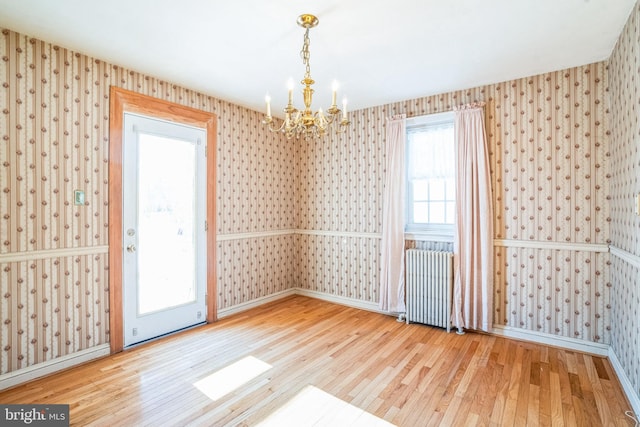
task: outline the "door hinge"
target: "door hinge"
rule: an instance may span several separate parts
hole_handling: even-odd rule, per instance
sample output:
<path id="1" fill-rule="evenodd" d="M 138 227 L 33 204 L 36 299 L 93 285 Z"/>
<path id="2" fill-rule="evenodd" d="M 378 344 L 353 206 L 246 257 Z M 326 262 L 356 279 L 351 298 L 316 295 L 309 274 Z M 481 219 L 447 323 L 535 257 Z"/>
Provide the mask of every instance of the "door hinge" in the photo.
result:
<path id="1" fill-rule="evenodd" d="M 208 229 L 208 221 L 205 221 L 205 225 L 204 223 L 205 227 L 205 231 L 209 230 Z"/>
<path id="2" fill-rule="evenodd" d="M 205 157 L 209 156 L 208 155 L 208 146 L 205 146 Z"/>

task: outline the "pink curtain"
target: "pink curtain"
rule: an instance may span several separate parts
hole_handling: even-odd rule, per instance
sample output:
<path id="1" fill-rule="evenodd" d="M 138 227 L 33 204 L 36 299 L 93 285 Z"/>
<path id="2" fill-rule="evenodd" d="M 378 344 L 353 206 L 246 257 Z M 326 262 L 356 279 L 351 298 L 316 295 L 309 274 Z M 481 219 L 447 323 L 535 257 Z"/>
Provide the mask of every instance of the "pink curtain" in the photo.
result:
<path id="1" fill-rule="evenodd" d="M 406 115 L 399 115 L 387 119 L 386 134 L 386 156 L 385 183 L 383 197 L 383 216 L 381 252 L 380 308 L 384 311 L 398 313 L 405 313 L 404 266 L 404 235 L 405 161 Z"/>
<path id="2" fill-rule="evenodd" d="M 461 334 L 464 328 L 477 329 L 490 332 L 492 328 L 493 294 L 493 223 L 490 167 L 484 123 L 483 104 L 475 104 L 456 108 L 455 114 L 456 166 L 456 225 L 454 241 L 454 294 L 453 323 Z"/>

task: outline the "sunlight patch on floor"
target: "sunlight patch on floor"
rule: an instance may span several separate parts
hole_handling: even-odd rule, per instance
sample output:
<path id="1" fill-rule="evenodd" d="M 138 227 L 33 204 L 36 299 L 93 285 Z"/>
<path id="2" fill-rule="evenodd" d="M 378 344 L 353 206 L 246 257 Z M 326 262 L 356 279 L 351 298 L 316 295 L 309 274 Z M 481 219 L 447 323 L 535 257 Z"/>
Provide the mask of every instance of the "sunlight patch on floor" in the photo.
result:
<path id="1" fill-rule="evenodd" d="M 294 426 L 298 427 L 309 426 L 351 426 L 369 427 L 374 426 L 388 427 L 394 425 L 315 387 L 308 385 L 290 400 L 257 425 L 261 427 L 275 427 Z"/>
<path id="2" fill-rule="evenodd" d="M 224 368 L 209 375 L 193 384 L 196 388 L 212 400 L 215 401 L 245 384 L 268 370 L 272 368 L 272 366 L 252 356 L 248 356 L 229 365 Z"/>

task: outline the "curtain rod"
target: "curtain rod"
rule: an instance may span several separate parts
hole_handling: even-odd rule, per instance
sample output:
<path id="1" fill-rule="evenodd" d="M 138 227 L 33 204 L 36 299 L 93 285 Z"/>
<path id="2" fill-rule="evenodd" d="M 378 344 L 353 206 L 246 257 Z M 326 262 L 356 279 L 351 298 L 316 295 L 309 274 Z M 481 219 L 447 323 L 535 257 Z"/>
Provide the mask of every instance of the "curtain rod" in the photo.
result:
<path id="1" fill-rule="evenodd" d="M 482 101 L 478 102 L 476 102 L 464 104 L 457 106 L 453 106 L 453 111 L 465 110 L 470 109 L 483 108 L 486 104 L 486 102 Z"/>

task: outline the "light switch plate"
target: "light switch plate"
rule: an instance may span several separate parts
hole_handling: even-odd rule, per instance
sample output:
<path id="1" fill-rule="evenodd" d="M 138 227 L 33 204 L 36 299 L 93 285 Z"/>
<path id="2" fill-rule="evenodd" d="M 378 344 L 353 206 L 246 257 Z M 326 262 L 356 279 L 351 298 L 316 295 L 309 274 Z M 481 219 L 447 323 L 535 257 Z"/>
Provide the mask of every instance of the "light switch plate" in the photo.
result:
<path id="1" fill-rule="evenodd" d="M 638 216 L 640 216 L 640 193 L 639 193 L 637 194 L 636 195 L 636 199 L 635 214 Z"/>
<path id="2" fill-rule="evenodd" d="M 74 204 L 77 205 L 83 206 L 85 203 L 85 195 L 84 191 L 80 190 L 75 190 L 74 193 Z"/>

